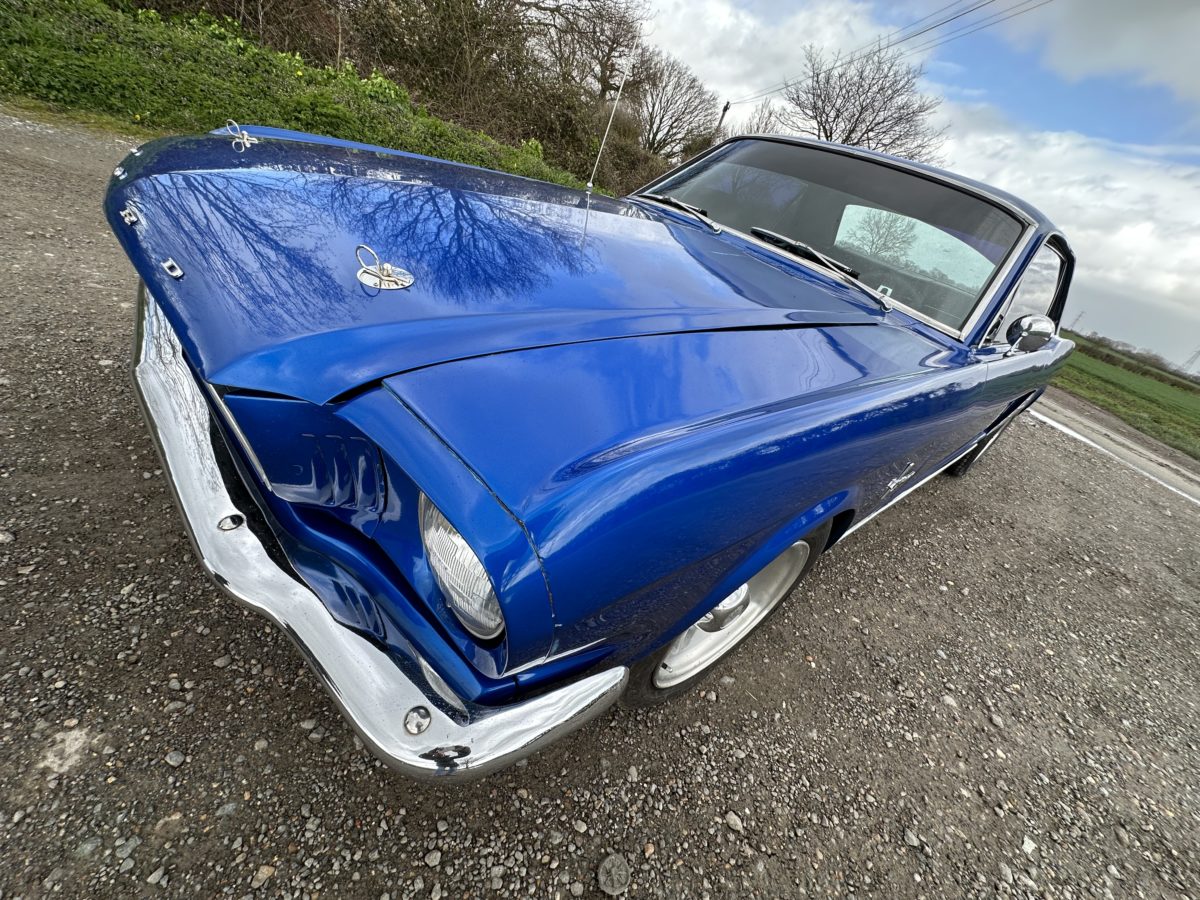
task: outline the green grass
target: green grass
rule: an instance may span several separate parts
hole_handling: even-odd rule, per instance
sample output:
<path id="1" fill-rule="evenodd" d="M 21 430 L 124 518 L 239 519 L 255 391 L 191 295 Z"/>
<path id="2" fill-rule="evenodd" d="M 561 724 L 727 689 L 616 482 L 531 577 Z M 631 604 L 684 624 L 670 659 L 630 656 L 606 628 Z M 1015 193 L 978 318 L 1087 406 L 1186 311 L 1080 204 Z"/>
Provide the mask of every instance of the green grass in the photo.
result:
<path id="1" fill-rule="evenodd" d="M 404 88 L 376 73 L 364 79 L 349 65 L 339 68 L 309 66 L 301 57 L 264 48 L 242 34 L 235 24 L 205 16 L 169 22 L 151 10 L 121 10 L 97 0 L 0 0 L 0 98 L 37 101 L 136 133 L 203 132 L 224 125 L 226 120 L 290 128 L 392 147 L 578 187 L 581 181 L 544 161 L 539 143 L 531 139 L 518 148 L 502 144 L 485 135 L 435 118 L 411 102 Z"/>
<path id="2" fill-rule="evenodd" d="M 1054 381 L 1055 385 L 1104 409 L 1135 428 L 1195 458 L 1200 460 L 1200 392 L 1171 384 L 1113 365 L 1079 350 L 1073 354 Z"/>
<path id="3" fill-rule="evenodd" d="M 1200 392 L 1200 382 L 1182 376 L 1146 359 L 1124 353 L 1102 343 L 1093 341 L 1086 336 L 1075 334 L 1064 329 L 1064 334 L 1076 343 L 1079 350 L 1094 358 L 1168 384 L 1180 387 L 1186 390 Z"/>

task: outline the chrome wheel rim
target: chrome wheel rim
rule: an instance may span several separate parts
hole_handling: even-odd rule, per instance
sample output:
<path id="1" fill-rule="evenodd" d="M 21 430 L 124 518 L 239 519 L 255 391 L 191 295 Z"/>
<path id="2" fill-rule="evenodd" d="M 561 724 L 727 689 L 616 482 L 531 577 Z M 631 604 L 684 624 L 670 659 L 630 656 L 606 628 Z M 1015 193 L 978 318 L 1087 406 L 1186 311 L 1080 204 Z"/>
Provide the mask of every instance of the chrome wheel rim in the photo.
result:
<path id="1" fill-rule="evenodd" d="M 731 594 L 673 641 L 654 673 L 653 681 L 656 688 L 666 689 L 687 681 L 707 669 L 745 639 L 766 616 L 782 601 L 803 570 L 812 550 L 805 541 L 800 541 L 790 547 L 758 573 Z"/>

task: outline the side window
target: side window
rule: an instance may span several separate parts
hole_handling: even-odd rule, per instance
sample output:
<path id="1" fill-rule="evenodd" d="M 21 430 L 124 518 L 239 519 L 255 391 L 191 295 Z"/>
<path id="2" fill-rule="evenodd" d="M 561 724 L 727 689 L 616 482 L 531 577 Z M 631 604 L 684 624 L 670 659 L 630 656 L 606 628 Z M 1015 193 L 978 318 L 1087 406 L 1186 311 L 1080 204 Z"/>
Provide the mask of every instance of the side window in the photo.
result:
<path id="1" fill-rule="evenodd" d="M 1011 304 L 988 338 L 994 343 L 1007 343 L 1006 334 L 1012 323 L 1026 315 L 1047 315 L 1056 295 L 1063 267 L 1063 259 L 1059 253 L 1044 244 L 1031 261 L 1014 292 Z"/>

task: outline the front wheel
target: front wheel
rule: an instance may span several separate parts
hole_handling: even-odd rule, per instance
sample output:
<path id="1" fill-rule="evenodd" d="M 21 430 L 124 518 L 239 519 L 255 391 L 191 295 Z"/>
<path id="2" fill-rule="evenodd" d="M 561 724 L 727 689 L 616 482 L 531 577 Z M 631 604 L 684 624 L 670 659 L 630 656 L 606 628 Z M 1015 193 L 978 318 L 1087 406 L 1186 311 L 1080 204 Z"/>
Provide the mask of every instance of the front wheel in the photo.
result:
<path id="1" fill-rule="evenodd" d="M 634 708 L 653 705 L 685 692 L 705 678 L 721 660 L 743 641 L 777 609 L 810 569 L 825 546 L 831 526 L 826 523 L 790 546 L 761 570 L 664 647 L 631 668 L 629 684 L 621 704 Z"/>

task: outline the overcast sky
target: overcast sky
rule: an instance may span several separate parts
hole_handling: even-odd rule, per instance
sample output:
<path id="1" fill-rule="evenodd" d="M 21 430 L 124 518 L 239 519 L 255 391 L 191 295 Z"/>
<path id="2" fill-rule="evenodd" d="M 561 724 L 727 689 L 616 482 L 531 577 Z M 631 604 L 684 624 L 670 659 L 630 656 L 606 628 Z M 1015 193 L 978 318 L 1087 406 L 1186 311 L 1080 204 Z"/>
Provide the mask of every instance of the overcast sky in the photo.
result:
<path id="1" fill-rule="evenodd" d="M 1035 9 L 1036 0 L 993 0 L 978 10 L 902 46 L 906 50 L 1005 10 L 1030 12 L 910 57 L 926 66 L 927 89 L 946 98 L 940 113 L 950 125 L 944 154 L 947 168 L 1006 189 L 1036 204 L 1067 233 L 1080 260 L 1064 323 L 1084 314 L 1078 326 L 1157 351 L 1179 365 L 1200 346 L 1200 45 L 1200 0 L 1055 0 Z M 800 71 L 805 43 L 851 52 L 948 4 L 943 0 L 891 3 L 862 0 L 651 0 L 654 18 L 647 39 L 680 57 L 724 100 L 738 100 L 779 84 Z M 729 119 L 735 126 L 754 107 L 751 103 L 733 106 Z M 963 2 L 918 27 L 976 4 Z"/>

